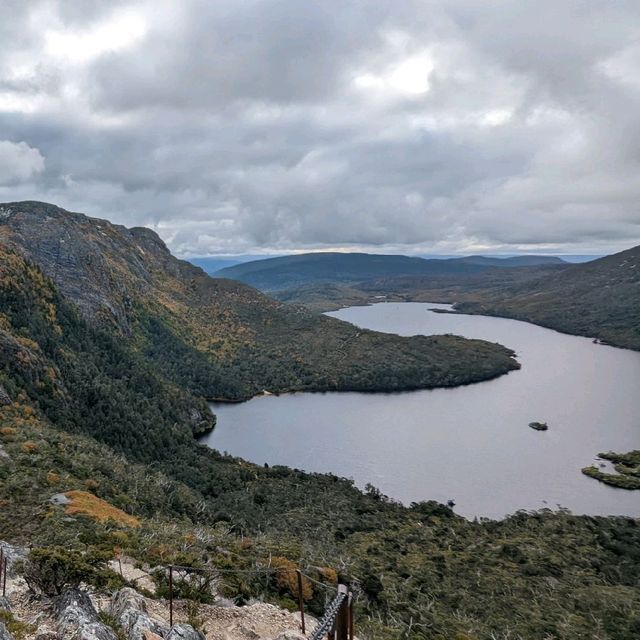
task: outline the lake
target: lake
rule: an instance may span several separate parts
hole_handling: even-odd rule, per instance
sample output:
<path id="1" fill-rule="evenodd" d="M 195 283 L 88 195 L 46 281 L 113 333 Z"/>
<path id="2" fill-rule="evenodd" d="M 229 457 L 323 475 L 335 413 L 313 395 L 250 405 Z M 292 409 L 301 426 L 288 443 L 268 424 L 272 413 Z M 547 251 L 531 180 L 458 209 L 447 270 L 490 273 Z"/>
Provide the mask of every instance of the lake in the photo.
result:
<path id="1" fill-rule="evenodd" d="M 242 404 L 212 404 L 219 420 L 215 430 L 201 440 L 210 446 L 257 463 L 280 464 L 315 472 L 330 472 L 353 479 L 360 488 L 370 482 L 387 495 L 406 503 L 423 500 L 456 501 L 455 511 L 463 516 L 499 518 L 521 509 L 567 508 L 576 514 L 640 516 L 640 493 L 609 487 L 581 474 L 581 468 L 592 463 L 599 451 L 640 449 L 640 353 L 596 344 L 589 339 L 567 335 L 519 321 L 483 316 L 434 313 L 431 308 L 450 309 L 449 305 L 424 303 L 381 303 L 370 306 L 348 308 L 328 314 L 362 327 L 402 335 L 450 333 L 498 342 L 514 350 L 523 369 L 486 382 L 455 388 L 386 394 L 338 393 L 305 393 L 255 398 Z M 541 433 L 528 427 L 529 421 L 548 421 L 549 430 Z"/>

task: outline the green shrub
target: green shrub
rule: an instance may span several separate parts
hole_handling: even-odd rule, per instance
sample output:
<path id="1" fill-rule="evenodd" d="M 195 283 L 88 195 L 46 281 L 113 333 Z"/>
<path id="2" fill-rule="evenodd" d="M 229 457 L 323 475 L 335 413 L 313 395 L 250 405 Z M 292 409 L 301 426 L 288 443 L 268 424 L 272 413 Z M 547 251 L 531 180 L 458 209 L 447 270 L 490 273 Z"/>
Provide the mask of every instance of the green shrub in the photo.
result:
<path id="1" fill-rule="evenodd" d="M 77 587 L 83 582 L 97 586 L 107 586 L 118 575 L 106 569 L 106 562 L 110 559 L 110 555 L 104 551 L 94 548 L 89 549 L 84 552 L 60 547 L 49 547 L 32 550 L 24 565 L 24 577 L 31 590 L 50 596 L 60 595 L 65 589 Z"/>

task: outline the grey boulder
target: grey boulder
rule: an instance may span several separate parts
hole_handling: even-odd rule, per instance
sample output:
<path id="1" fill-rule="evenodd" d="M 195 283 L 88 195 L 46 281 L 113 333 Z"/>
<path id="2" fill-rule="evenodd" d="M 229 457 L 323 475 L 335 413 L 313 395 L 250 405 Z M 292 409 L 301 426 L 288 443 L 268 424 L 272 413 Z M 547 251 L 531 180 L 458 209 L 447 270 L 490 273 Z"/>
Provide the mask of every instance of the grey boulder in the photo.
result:
<path id="1" fill-rule="evenodd" d="M 204 640 L 204 635 L 192 627 L 191 625 L 180 623 L 174 625 L 169 632 L 169 633 L 165 640 Z"/>
<path id="2" fill-rule="evenodd" d="M 57 629 L 60 640 L 117 640 L 116 634 L 112 629 L 101 622 L 95 609 L 88 595 L 79 589 L 72 589 L 65 592 L 58 601 L 56 609 L 57 617 Z"/>
<path id="3" fill-rule="evenodd" d="M 4 623 L 0 622 L 0 640 L 14 640 L 13 636 L 9 632 Z"/>
<path id="4" fill-rule="evenodd" d="M 126 587 L 114 594 L 110 606 L 109 612 L 117 621 L 127 635 L 129 640 L 148 640 L 151 634 L 164 638 L 170 632 L 168 627 L 152 619 L 148 614 L 144 599 L 133 589 Z"/>

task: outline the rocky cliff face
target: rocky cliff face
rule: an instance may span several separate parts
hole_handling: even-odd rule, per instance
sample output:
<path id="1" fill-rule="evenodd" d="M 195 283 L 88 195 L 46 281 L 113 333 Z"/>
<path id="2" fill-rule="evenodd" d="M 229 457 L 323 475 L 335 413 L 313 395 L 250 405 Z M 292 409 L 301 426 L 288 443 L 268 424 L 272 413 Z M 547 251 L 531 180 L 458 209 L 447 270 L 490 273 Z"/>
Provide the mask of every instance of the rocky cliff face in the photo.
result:
<path id="1" fill-rule="evenodd" d="M 90 319 L 111 319 L 124 333 L 130 333 L 129 314 L 135 297 L 149 297 L 162 288 L 158 280 L 169 276 L 186 282 L 205 275 L 197 268 L 173 258 L 163 242 L 153 231 L 145 228 L 127 228 L 77 213 L 69 212 L 53 205 L 37 202 L 20 202 L 0 205 L 0 241 L 39 266 L 82 311 Z"/>

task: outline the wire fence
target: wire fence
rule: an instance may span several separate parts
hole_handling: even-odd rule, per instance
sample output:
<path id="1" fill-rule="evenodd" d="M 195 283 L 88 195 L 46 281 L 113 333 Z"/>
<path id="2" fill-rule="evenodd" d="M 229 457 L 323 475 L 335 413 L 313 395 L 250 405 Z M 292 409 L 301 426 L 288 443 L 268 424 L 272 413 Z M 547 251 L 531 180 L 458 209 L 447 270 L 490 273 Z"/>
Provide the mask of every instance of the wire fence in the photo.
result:
<path id="1" fill-rule="evenodd" d="M 316 579 L 299 569 L 294 569 L 287 567 L 256 567 L 249 569 L 233 569 L 209 567 L 205 568 L 200 568 L 181 565 L 169 565 L 161 568 L 168 572 L 168 586 L 170 626 L 173 627 L 175 572 L 207 574 L 213 577 L 220 575 L 271 575 L 280 573 L 295 574 L 297 578 L 297 589 L 298 605 L 301 621 L 302 634 L 306 636 L 306 626 L 303 590 L 303 579 L 307 580 L 312 584 L 323 589 L 327 594 L 331 594 L 333 598 L 327 606 L 323 615 L 309 636 L 309 640 L 320 640 L 326 636 L 330 640 L 354 640 L 354 628 L 353 605 L 355 600 L 354 593 L 344 584 L 331 585 Z"/>

